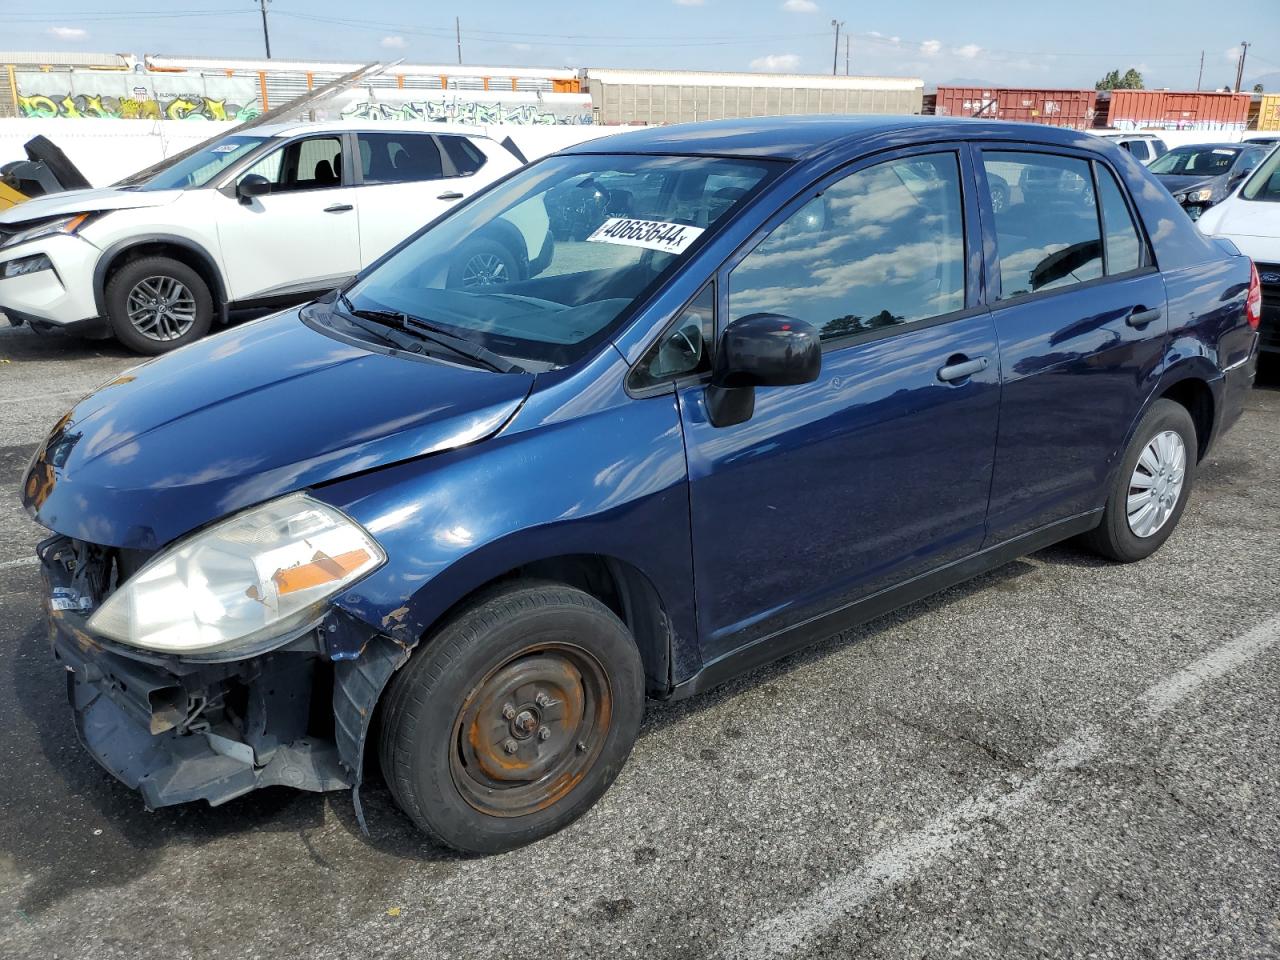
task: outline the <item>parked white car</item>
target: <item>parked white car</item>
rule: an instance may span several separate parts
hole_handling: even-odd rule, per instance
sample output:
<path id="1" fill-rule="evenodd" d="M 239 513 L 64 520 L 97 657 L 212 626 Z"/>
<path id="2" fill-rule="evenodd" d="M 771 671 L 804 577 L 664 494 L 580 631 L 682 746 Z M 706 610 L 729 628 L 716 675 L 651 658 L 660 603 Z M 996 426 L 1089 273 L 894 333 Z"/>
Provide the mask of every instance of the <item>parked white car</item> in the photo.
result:
<path id="1" fill-rule="evenodd" d="M 12 323 L 94 337 L 113 336 L 137 352 L 157 355 L 199 338 L 233 309 L 287 306 L 340 286 L 412 233 L 469 196 L 524 164 L 517 151 L 467 128 L 333 122 L 264 126 L 218 138 L 190 156 L 104 189 L 78 190 L 34 198 L 0 214 L 0 309 Z M 552 249 L 545 208 L 531 208 L 460 250 L 447 282 L 460 286 L 500 283 L 536 274 Z"/>
<path id="2" fill-rule="evenodd" d="M 1199 229 L 1207 235 L 1223 237 L 1232 241 L 1240 251 L 1254 260 L 1261 284 L 1263 300 L 1260 334 L 1260 350 L 1280 353 L 1280 148 L 1276 148 L 1231 195 L 1205 212 L 1197 222 Z"/>

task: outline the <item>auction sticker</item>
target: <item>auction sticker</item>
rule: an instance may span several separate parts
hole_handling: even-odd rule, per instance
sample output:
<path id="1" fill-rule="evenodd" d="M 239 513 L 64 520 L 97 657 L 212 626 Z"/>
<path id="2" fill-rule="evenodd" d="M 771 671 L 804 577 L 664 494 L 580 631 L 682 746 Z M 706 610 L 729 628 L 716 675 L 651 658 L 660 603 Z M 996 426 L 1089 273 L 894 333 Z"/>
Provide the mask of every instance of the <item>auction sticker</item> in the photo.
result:
<path id="1" fill-rule="evenodd" d="M 682 224 L 658 221 L 623 218 L 610 218 L 587 238 L 587 242 L 599 242 L 641 247 L 676 254 L 682 253 L 704 232 L 703 228 Z"/>

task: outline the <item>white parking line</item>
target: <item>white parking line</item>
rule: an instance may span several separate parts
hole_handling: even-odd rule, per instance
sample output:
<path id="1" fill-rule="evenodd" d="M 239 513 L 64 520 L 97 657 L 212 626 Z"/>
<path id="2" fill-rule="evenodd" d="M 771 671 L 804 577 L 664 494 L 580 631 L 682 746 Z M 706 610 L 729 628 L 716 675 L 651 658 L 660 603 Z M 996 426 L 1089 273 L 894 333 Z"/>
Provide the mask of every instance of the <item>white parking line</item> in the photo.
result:
<path id="1" fill-rule="evenodd" d="M 833 928 L 839 922 L 864 907 L 889 887 L 918 875 L 955 845 L 967 839 L 973 825 L 1016 809 L 1031 800 L 1054 774 L 1074 767 L 1102 752 L 1108 746 L 1102 728 L 1090 725 L 1064 743 L 1040 755 L 1032 764 L 1037 773 L 1019 779 L 1013 791 L 1000 793 L 993 790 L 975 796 L 872 855 L 856 869 L 843 874 L 814 891 L 809 901 L 744 931 L 737 940 L 721 945 L 716 957 L 755 960 L 790 955 Z M 1166 679 L 1149 687 L 1137 700 L 1137 707 L 1145 717 L 1158 717 L 1206 683 L 1226 675 L 1280 641 L 1280 615 L 1213 650 Z"/>
<path id="2" fill-rule="evenodd" d="M 37 557 L 33 556 L 32 557 L 17 559 L 6 561 L 0 561 L 0 569 L 6 569 L 34 565 L 38 564 L 39 561 Z"/>

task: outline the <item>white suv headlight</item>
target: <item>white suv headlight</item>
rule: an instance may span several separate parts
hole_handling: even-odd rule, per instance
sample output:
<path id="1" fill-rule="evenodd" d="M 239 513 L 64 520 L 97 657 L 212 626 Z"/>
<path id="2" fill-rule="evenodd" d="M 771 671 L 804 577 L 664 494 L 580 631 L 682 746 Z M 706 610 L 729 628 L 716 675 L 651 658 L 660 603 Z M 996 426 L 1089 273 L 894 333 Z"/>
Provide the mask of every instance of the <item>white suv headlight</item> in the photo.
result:
<path id="1" fill-rule="evenodd" d="M 12 234 L 2 243 L 3 247 L 15 246 L 37 239 L 60 234 L 73 235 L 81 228 L 101 214 L 82 213 L 43 222 Z"/>
<path id="2" fill-rule="evenodd" d="M 302 494 L 294 494 L 233 516 L 161 552 L 121 585 L 89 619 L 88 629 L 123 643 L 166 653 L 200 653 L 252 647 L 304 625 L 318 615 L 325 600 L 385 562 L 385 553 L 363 528 L 337 510 Z"/>

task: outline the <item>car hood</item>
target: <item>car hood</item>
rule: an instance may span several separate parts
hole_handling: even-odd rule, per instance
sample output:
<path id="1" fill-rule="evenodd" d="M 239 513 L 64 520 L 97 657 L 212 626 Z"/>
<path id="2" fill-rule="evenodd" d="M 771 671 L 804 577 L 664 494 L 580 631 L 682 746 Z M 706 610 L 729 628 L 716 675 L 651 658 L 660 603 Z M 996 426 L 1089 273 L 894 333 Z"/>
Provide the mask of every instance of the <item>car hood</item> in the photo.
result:
<path id="1" fill-rule="evenodd" d="M 334 339 L 306 325 L 295 310 L 233 329 L 128 371 L 83 399 L 59 421 L 34 458 L 23 485 L 23 504 L 39 523 L 59 533 L 102 545 L 151 550 L 224 515 L 285 493 L 480 440 L 501 428 L 519 408 L 533 384 L 532 374 L 500 374 L 450 364 L 391 356 Z"/>
<path id="2" fill-rule="evenodd" d="M 1224 179 L 1220 176 L 1210 177 L 1204 177 L 1197 175 L 1185 175 L 1162 174 L 1154 176 L 1172 193 L 1182 192 L 1203 187 L 1214 188 Z"/>
<path id="3" fill-rule="evenodd" d="M 109 187 L 103 188 L 64 191 L 30 199 L 0 214 L 0 224 L 12 224 L 51 217 L 110 210 L 161 206 L 173 202 L 183 191 L 177 190 L 151 191 L 137 191 Z"/>
<path id="4" fill-rule="evenodd" d="M 1242 199 L 1237 195 L 1215 208 L 1214 217 L 1211 223 L 1211 232 L 1216 235 L 1235 237 L 1239 236 L 1269 238 L 1280 244 L 1280 204 L 1264 201 L 1251 201 Z"/>

